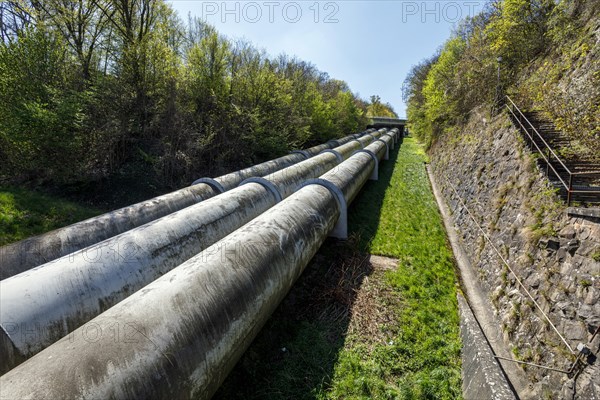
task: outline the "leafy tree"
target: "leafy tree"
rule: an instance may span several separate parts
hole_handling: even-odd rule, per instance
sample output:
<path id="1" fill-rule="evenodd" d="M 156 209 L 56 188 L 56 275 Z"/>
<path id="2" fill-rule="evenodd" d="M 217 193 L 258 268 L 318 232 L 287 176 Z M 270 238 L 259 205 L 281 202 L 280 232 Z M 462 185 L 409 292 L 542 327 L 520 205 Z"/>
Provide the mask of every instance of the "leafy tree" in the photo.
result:
<path id="1" fill-rule="evenodd" d="M 85 141 L 79 130 L 85 119 L 83 111 L 87 93 L 75 91 L 69 84 L 70 61 L 65 52 L 65 44 L 60 38 L 42 28 L 25 30 L 18 40 L 0 47 L 0 116 L 0 143 L 4 153 L 2 158 L 3 170 L 17 175 L 22 179 L 34 179 L 41 181 L 52 178 L 61 182 L 78 174 L 78 160 L 85 157 L 84 149 Z"/>
<path id="2" fill-rule="evenodd" d="M 285 154 L 292 149 L 344 135 L 364 128 L 367 104 L 352 93 L 345 82 L 332 79 L 309 63 L 283 55 L 273 58 L 244 41 L 233 42 L 219 35 L 214 28 L 199 20 L 190 18 L 186 27 L 164 0 L 21 0 L 0 3 L 1 34 L 0 55 L 0 152 L 3 177 L 13 176 L 28 180 L 38 177 L 53 184 L 125 177 L 137 184 L 177 187 L 201 175 L 215 175 Z M 389 105 L 378 104 L 383 112 L 394 113 Z"/>
<path id="3" fill-rule="evenodd" d="M 367 116 L 372 117 L 381 117 L 398 118 L 398 116 L 391 105 L 388 103 L 385 104 L 381 103 L 381 98 L 377 95 L 371 95 L 371 101 L 367 108 Z"/>
<path id="4" fill-rule="evenodd" d="M 488 35 L 491 50 L 498 56 L 503 57 L 503 62 L 510 67 L 512 72 L 522 64 L 531 60 L 544 48 L 546 37 L 546 22 L 556 3 L 552 0 L 505 0 L 495 3 L 496 8 L 484 32 Z"/>

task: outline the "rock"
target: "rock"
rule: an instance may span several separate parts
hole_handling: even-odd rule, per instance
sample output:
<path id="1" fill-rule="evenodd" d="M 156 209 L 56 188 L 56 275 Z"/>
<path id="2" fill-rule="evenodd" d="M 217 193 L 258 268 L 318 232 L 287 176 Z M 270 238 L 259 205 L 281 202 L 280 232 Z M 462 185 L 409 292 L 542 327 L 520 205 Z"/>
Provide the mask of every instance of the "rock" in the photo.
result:
<path id="1" fill-rule="evenodd" d="M 577 384 L 577 388 L 575 396 L 575 400 L 583 400 L 598 399 L 597 394 L 600 393 L 600 383 L 598 379 L 599 372 L 597 366 L 592 366 L 590 365 L 583 370 L 581 374 L 577 376 L 576 380 Z"/>
<path id="2" fill-rule="evenodd" d="M 572 305 L 570 301 L 566 300 L 564 301 L 558 302 L 555 306 L 556 309 L 560 310 L 561 314 L 562 312 L 563 317 L 570 318 L 574 318 L 576 315 L 575 311 L 575 307 Z"/>
<path id="3" fill-rule="evenodd" d="M 551 301 L 555 302 L 563 299 L 566 297 L 563 290 L 559 289 L 557 289 L 553 291 L 550 296 Z"/>
<path id="4" fill-rule="evenodd" d="M 560 393 L 559 398 L 561 400 L 571 400 L 574 398 L 575 392 L 573 382 L 572 380 L 569 380 L 565 385 L 564 384 Z"/>
<path id="5" fill-rule="evenodd" d="M 567 249 L 563 248 L 559 248 L 556 254 L 557 255 L 557 259 L 561 262 L 565 261 L 565 260 L 567 256 Z"/>
<path id="6" fill-rule="evenodd" d="M 545 248 L 556 251 L 558 251 L 560 247 L 560 242 L 557 240 L 551 239 L 547 239 Z"/>
<path id="7" fill-rule="evenodd" d="M 571 272 L 573 268 L 573 264 L 570 262 L 564 262 L 566 263 L 562 263 L 560 272 L 562 276 L 563 275 L 567 275 Z"/>
<path id="8" fill-rule="evenodd" d="M 595 331 L 600 324 L 600 304 L 596 303 L 594 306 L 586 304 L 582 305 L 579 309 L 577 314 L 580 320 L 582 320 L 586 323 L 588 331 L 591 333 Z"/>
<path id="9" fill-rule="evenodd" d="M 579 240 L 575 239 L 571 239 L 567 244 L 567 252 L 568 252 L 573 256 L 578 248 L 580 247 L 580 243 Z"/>
<path id="10" fill-rule="evenodd" d="M 587 339 L 587 332 L 580 322 L 576 321 L 565 322 L 565 326 L 564 330 L 566 338 L 572 340 L 583 340 Z"/>
<path id="11" fill-rule="evenodd" d="M 536 274 L 532 274 L 526 279 L 525 284 L 527 286 L 533 289 L 535 289 L 539 288 L 540 284 L 540 278 Z"/>
<path id="12" fill-rule="evenodd" d="M 580 236 L 579 236 L 581 240 L 585 240 L 589 238 L 591 234 L 590 229 L 586 228 L 588 227 L 583 227 L 581 232 Z"/>
<path id="13" fill-rule="evenodd" d="M 573 226 L 569 225 L 568 225 L 559 232 L 559 236 L 560 236 L 567 239 L 574 239 L 576 235 L 576 232 Z"/>
<path id="14" fill-rule="evenodd" d="M 599 291 L 593 287 L 591 287 L 587 289 L 587 293 L 584 300 L 584 304 L 593 305 L 594 305 L 599 302 L 598 301 L 600 296 L 599 295 Z"/>
<path id="15" fill-rule="evenodd" d="M 597 246 L 597 244 L 590 240 L 581 240 L 580 243 L 579 247 L 576 252 L 579 256 L 580 255 L 584 257 L 590 257 L 592 253 L 596 250 Z"/>
<path id="16" fill-rule="evenodd" d="M 577 268 L 581 267 L 584 262 L 586 262 L 587 259 L 584 257 L 580 255 L 576 254 L 577 255 L 574 255 L 572 262 L 574 267 Z"/>

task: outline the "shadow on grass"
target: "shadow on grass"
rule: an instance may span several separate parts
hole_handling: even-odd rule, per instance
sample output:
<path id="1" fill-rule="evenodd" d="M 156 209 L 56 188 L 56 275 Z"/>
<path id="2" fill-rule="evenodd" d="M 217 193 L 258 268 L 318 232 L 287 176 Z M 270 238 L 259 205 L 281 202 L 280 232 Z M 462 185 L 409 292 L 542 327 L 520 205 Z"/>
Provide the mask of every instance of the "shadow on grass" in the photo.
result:
<path id="1" fill-rule="evenodd" d="M 379 227 L 380 217 L 386 192 L 389 187 L 392 176 L 396 168 L 401 168 L 402 164 L 397 161 L 401 146 L 397 146 L 395 150 L 389 153 L 389 160 L 381 160 L 379 168 L 379 179 L 376 181 L 368 181 L 363 188 L 352 204 L 349 211 L 349 227 L 352 234 L 357 235 L 360 239 L 360 247 L 362 251 L 368 252 L 371 242 L 375 236 Z"/>
<path id="2" fill-rule="evenodd" d="M 331 382 L 339 352 L 343 348 L 354 302 L 364 279 L 374 271 L 366 251 L 378 228 L 380 211 L 398 156 L 399 145 L 390 155 L 390 159 L 380 162 L 379 181 L 369 181 L 355 200 L 349 211 L 349 220 L 351 236 L 348 241 L 327 240 L 309 264 L 303 274 L 262 330 L 215 395 L 213 399 L 311 399 L 323 397 Z"/>

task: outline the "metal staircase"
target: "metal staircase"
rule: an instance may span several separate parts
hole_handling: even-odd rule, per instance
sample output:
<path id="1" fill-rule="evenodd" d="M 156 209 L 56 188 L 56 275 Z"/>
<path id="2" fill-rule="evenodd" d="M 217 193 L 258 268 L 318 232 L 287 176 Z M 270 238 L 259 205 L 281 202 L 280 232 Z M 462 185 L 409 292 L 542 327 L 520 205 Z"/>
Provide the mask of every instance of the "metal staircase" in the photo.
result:
<path id="1" fill-rule="evenodd" d="M 566 201 L 569 207 L 573 201 L 583 204 L 600 204 L 600 163 L 587 159 L 576 152 L 572 151 L 573 147 L 571 140 L 552 123 L 544 118 L 541 113 L 536 111 L 522 112 L 510 97 L 506 96 L 507 100 L 506 105 L 513 123 L 522 133 L 529 148 L 539 156 L 537 160 L 538 165 L 558 191 L 560 196 Z"/>

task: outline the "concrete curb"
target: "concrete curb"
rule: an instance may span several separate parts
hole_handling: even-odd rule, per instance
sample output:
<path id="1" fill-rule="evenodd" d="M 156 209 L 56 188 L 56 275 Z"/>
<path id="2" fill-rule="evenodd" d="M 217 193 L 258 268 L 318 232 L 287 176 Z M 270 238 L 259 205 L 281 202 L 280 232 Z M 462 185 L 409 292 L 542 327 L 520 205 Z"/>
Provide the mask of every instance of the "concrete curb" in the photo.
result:
<path id="1" fill-rule="evenodd" d="M 498 400 L 515 400 L 516 397 L 505 378 L 503 373 L 494 357 L 493 353 L 466 300 L 462 294 L 458 293 L 457 297 L 459 306 L 461 338 L 463 343 L 462 356 L 462 362 L 463 396 L 465 400 L 493 399 Z"/>

